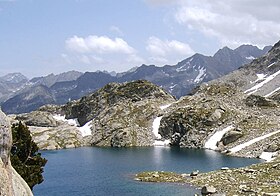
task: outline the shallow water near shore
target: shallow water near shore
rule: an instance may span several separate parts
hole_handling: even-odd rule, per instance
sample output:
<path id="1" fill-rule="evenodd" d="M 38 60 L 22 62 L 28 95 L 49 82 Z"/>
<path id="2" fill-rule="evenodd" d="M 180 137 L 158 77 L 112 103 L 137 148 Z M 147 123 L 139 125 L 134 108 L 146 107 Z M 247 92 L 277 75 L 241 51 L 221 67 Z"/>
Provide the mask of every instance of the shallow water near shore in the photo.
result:
<path id="1" fill-rule="evenodd" d="M 133 195 L 157 195 L 166 196 L 164 195 L 192 196 L 200 191 L 186 184 L 158 183 L 146 183 L 134 181 L 134 175 L 139 172 L 146 171 L 171 171 L 181 173 L 189 173 L 195 170 L 202 172 L 212 171 L 224 167 L 240 167 L 261 162 L 259 159 L 250 159 L 227 156 L 210 150 L 201 150 L 178 148 L 156 147 L 115 148 L 82 147 L 84 148 L 59 150 L 55 151 L 42 151 L 42 156 L 48 160 L 44 173 L 44 177 L 45 181 L 41 184 L 35 186 L 33 192 L 35 196 L 72 196 L 80 195 L 87 196 L 120 195 L 124 196 Z"/>

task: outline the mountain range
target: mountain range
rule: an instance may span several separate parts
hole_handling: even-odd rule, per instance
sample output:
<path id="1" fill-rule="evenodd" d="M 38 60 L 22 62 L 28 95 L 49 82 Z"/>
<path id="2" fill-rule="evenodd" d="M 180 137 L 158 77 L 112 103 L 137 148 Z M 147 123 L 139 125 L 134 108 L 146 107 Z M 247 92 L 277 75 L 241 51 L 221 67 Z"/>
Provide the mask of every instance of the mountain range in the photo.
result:
<path id="1" fill-rule="evenodd" d="M 207 56 L 200 54 L 196 54 L 174 65 L 166 65 L 162 67 L 158 67 L 154 65 L 144 65 L 135 68 L 123 73 L 111 73 L 98 71 L 96 72 L 88 72 L 84 73 L 73 71 L 68 72 L 57 75 L 51 74 L 47 76 L 34 78 L 29 80 L 20 73 L 9 74 L 0 78 L 0 101 L 2 109 L 5 113 L 21 113 L 33 111 L 46 104 L 64 104 L 71 100 L 75 100 L 95 91 L 107 84 L 113 82 L 125 82 L 143 79 L 158 85 L 177 98 L 179 98 L 192 92 L 193 89 L 203 83 L 218 78 L 267 53 L 271 49 L 271 45 L 260 49 L 255 46 L 247 45 L 243 45 L 233 50 L 227 47 L 220 49 L 212 56 Z"/>

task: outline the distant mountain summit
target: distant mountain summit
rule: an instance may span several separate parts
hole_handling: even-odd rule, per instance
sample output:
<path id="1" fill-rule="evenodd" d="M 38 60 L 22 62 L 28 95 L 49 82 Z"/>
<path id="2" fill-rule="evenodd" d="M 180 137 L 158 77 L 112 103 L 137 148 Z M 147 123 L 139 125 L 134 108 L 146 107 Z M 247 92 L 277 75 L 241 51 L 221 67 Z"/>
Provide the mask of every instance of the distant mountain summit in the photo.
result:
<path id="1" fill-rule="evenodd" d="M 19 82 L 24 83 L 29 80 L 28 79 L 28 78 L 23 75 L 20 73 L 12 73 L 8 74 L 4 76 L 0 77 L 0 81 L 3 81 L 9 83 L 21 83 Z"/>
<path id="2" fill-rule="evenodd" d="M 20 113 L 33 110 L 28 106 L 22 106 L 26 100 L 22 100 L 18 97 L 23 97 L 27 98 L 29 93 L 33 99 L 36 95 L 32 89 L 34 86 L 43 85 L 47 87 L 49 94 L 46 100 L 41 95 L 36 96 L 40 99 L 39 107 L 43 105 L 52 103 L 59 104 L 63 104 L 69 101 L 78 99 L 88 94 L 96 91 L 105 85 L 111 82 L 127 82 L 137 80 L 147 80 L 161 87 L 177 98 L 191 93 L 194 88 L 205 82 L 218 78 L 236 69 L 245 64 L 250 62 L 256 58 L 266 54 L 271 47 L 266 47 L 262 50 L 255 46 L 247 45 L 243 45 L 234 50 L 227 47 L 221 49 L 213 56 L 205 56 L 201 54 L 196 54 L 180 62 L 176 65 L 167 65 L 162 67 L 158 67 L 154 65 L 143 65 L 123 73 L 111 73 L 98 71 L 96 72 L 87 72 L 83 74 L 79 72 L 72 71 L 57 75 L 51 74 L 45 77 L 34 78 L 27 82 L 26 87 L 14 93 L 13 96 L 17 96 L 16 100 L 11 96 L 2 99 L 2 104 L 3 110 L 7 113 Z M 23 92 L 24 96 L 20 96 Z"/>
<path id="3" fill-rule="evenodd" d="M 15 93 L 16 92 L 20 90 L 25 86 L 29 79 L 20 73 L 11 73 L 4 76 L 0 77 L 0 103 L 6 100 L 14 95 Z"/>

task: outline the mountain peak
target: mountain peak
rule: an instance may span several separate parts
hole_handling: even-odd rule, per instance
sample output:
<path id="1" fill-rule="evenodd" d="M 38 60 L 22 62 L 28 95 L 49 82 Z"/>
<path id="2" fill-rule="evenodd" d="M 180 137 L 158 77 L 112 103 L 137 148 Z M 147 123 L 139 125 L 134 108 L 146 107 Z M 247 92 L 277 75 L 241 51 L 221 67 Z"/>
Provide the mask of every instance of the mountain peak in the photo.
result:
<path id="1" fill-rule="evenodd" d="M 0 79 L 6 81 L 6 82 L 15 83 L 25 82 L 28 81 L 28 78 L 22 74 L 18 72 L 14 72 L 16 73 L 10 73 L 4 76 L 0 77 Z"/>

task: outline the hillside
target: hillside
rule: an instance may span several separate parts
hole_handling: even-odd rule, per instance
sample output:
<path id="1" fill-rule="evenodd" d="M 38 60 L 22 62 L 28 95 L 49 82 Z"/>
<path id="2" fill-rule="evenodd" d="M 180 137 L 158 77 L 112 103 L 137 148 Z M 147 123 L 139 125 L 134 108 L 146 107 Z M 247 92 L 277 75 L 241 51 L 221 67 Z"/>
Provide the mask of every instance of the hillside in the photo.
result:
<path id="1" fill-rule="evenodd" d="M 83 145 L 106 146 L 120 147 L 139 146 L 152 146 L 155 138 L 152 131 L 152 127 L 153 119 L 157 116 L 161 106 L 176 100 L 174 98 L 159 87 L 147 81 L 140 80 L 132 82 L 119 84 L 115 83 L 111 83 L 105 86 L 94 93 L 75 101 L 73 101 L 61 106 L 47 106 L 40 108 L 40 110 L 29 113 L 12 116 L 13 121 L 21 121 L 28 125 L 34 140 L 41 149 L 54 149 L 78 147 Z"/>

